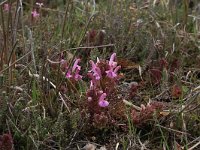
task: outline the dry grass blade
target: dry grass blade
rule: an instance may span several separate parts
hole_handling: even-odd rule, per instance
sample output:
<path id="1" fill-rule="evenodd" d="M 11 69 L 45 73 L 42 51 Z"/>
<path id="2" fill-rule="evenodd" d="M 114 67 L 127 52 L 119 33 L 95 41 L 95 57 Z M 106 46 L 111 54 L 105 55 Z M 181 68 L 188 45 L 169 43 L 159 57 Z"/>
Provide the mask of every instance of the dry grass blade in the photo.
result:
<path id="1" fill-rule="evenodd" d="M 70 113 L 70 110 L 65 101 L 63 98 L 62 94 L 59 92 L 59 96 L 64 105 L 69 113 Z M 49 79 L 43 76 L 42 79 L 45 81 L 49 82 L 51 86 L 55 89 L 57 89 L 55 84 L 54 84 L 50 81 L 49 80 Z M 32 74 L 29 70 L 29 76 L 32 77 L 39 79 L 40 78 L 39 74 Z"/>

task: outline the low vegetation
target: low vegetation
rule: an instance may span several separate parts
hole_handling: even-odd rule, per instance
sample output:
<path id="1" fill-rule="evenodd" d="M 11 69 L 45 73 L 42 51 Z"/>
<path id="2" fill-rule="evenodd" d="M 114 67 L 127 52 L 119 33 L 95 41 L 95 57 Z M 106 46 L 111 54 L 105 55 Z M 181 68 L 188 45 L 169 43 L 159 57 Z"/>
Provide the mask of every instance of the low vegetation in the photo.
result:
<path id="1" fill-rule="evenodd" d="M 171 0 L 151 0 L 145 1 L 123 0 L 74 0 L 36 1 L 6 0 L 0 2 L 0 139 L 0 150 L 47 149 L 80 149 L 93 150 L 97 149 L 104 150 L 125 150 L 129 149 L 152 150 L 194 150 L 200 148 L 200 20 L 200 3 L 196 0 L 175 1 Z"/>

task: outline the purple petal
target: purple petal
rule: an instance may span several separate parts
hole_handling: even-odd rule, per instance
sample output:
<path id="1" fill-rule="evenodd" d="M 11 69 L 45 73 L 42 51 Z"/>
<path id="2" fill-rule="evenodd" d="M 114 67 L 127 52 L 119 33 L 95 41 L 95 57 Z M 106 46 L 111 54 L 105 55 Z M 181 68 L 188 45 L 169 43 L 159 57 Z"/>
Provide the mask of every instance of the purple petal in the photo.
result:
<path id="1" fill-rule="evenodd" d="M 114 78 L 118 75 L 116 73 L 111 70 L 107 70 L 109 71 L 106 71 L 108 77 L 110 78 Z"/>
<path id="2" fill-rule="evenodd" d="M 40 14 L 36 11 L 36 8 L 35 10 L 31 12 L 31 13 L 34 18 L 39 17 Z"/>
<path id="3" fill-rule="evenodd" d="M 93 76 L 94 76 L 96 80 L 100 80 L 101 76 L 101 71 L 99 67 L 97 67 L 95 63 L 91 60 L 90 61 L 91 66 L 92 64 L 92 69 L 88 72 L 93 72 Z"/>
<path id="4" fill-rule="evenodd" d="M 112 64 L 117 62 L 114 62 L 114 60 L 116 56 L 116 53 L 113 53 L 110 58 L 109 65 L 111 66 L 114 65 Z"/>
<path id="5" fill-rule="evenodd" d="M 100 76 L 98 74 L 94 74 L 96 80 L 100 80 Z"/>
<path id="6" fill-rule="evenodd" d="M 106 93 L 102 93 L 99 99 L 99 101 L 101 101 L 105 99 L 107 94 Z"/>
<path id="7" fill-rule="evenodd" d="M 66 78 L 71 78 L 72 76 L 70 71 L 68 71 L 66 75 Z"/>
<path id="8" fill-rule="evenodd" d="M 105 100 L 100 100 L 102 101 L 98 101 L 100 102 L 98 103 L 100 107 L 107 107 L 109 104 L 109 102 Z"/>
<path id="9" fill-rule="evenodd" d="M 101 71 L 99 67 L 96 67 L 95 69 L 95 73 L 99 74 L 100 77 L 101 75 Z"/>
<path id="10" fill-rule="evenodd" d="M 77 67 L 80 71 L 80 66 L 78 64 L 80 61 L 80 59 L 76 59 L 72 68 L 72 72 L 74 72 Z"/>
<path id="11" fill-rule="evenodd" d="M 96 67 L 95 63 L 91 60 L 89 61 L 92 66 L 92 71 L 94 71 Z"/>
<path id="12" fill-rule="evenodd" d="M 74 77 L 76 81 L 83 79 L 82 78 L 82 76 L 78 74 L 76 74 L 75 77 Z"/>
<path id="13" fill-rule="evenodd" d="M 101 76 L 101 72 L 100 68 L 96 67 L 93 71 L 92 69 L 93 73 L 92 75 L 95 77 L 96 80 L 100 80 Z"/>
<path id="14" fill-rule="evenodd" d="M 117 66 L 114 70 L 115 73 L 117 73 L 117 72 L 121 67 L 122 66 Z"/>
<path id="15" fill-rule="evenodd" d="M 82 76 L 78 73 L 81 71 L 77 69 L 75 75 L 74 74 L 74 79 L 77 81 L 82 79 Z"/>

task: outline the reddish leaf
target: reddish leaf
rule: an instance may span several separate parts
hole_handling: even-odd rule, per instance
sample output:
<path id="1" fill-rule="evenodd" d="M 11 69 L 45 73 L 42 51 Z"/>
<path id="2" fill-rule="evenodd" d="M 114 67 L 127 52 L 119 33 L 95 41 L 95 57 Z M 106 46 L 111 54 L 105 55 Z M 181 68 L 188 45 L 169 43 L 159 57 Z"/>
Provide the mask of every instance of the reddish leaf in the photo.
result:
<path id="1" fill-rule="evenodd" d="M 149 70 L 151 79 L 154 85 L 155 83 L 155 85 L 158 84 L 159 84 L 162 78 L 162 72 L 158 69 L 151 69 Z"/>
<path id="2" fill-rule="evenodd" d="M 168 63 L 166 59 L 164 58 L 163 58 L 159 60 L 160 69 L 163 70 L 164 68 L 168 69 Z"/>
<path id="3" fill-rule="evenodd" d="M 11 135 L 9 134 L 4 134 L 0 136 L 0 150 L 12 150 L 13 146 L 13 140 Z"/>
<path id="4" fill-rule="evenodd" d="M 87 36 L 88 40 L 89 43 L 94 42 L 95 42 L 95 38 L 97 34 L 97 31 L 95 30 L 91 30 L 89 31 Z"/>
<path id="5" fill-rule="evenodd" d="M 170 72 L 175 72 L 177 68 L 178 69 L 180 65 L 180 63 L 178 59 L 174 59 L 171 63 Z"/>
<path id="6" fill-rule="evenodd" d="M 133 122 L 137 125 L 141 125 L 145 123 L 146 123 L 152 119 L 155 114 L 155 112 L 162 112 L 161 111 L 163 110 L 164 106 L 165 105 L 161 102 L 154 101 L 149 103 L 146 106 L 142 104 L 141 105 L 141 110 L 139 112 L 134 109 L 131 111 L 131 115 Z M 157 117 L 159 117 L 159 113 L 157 115 Z"/>
<path id="7" fill-rule="evenodd" d="M 182 91 L 181 87 L 175 84 L 176 85 L 173 85 L 171 92 L 172 97 L 176 99 L 181 97 L 182 93 Z"/>

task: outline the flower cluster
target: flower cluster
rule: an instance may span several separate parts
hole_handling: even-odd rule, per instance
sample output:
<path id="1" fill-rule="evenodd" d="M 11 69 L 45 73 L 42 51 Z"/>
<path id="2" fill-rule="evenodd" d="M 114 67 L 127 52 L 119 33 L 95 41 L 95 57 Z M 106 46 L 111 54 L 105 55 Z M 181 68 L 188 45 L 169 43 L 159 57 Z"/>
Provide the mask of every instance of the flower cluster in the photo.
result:
<path id="1" fill-rule="evenodd" d="M 110 94 L 109 87 L 105 86 L 108 85 L 112 86 L 115 82 L 118 76 L 117 73 L 120 68 L 120 66 L 117 66 L 117 62 L 115 61 L 116 55 L 116 53 L 113 53 L 110 58 L 109 62 L 101 61 L 97 57 L 97 61 L 95 64 L 94 61 L 90 60 L 91 68 L 91 69 L 88 74 L 88 75 L 91 79 L 90 84 L 90 88 L 87 93 L 88 99 L 89 102 L 94 101 L 98 101 L 98 105 L 101 107 L 106 107 L 110 104 L 109 103 L 106 99 L 108 94 Z"/>
<path id="2" fill-rule="evenodd" d="M 74 63 L 72 68 L 67 68 L 69 67 L 65 68 L 68 70 L 66 74 L 66 78 L 71 79 L 75 79 L 73 80 L 77 81 L 82 79 L 82 77 L 79 73 L 81 69 L 81 65 L 80 67 L 78 64 L 80 61 L 80 59 L 76 59 Z"/>
<path id="3" fill-rule="evenodd" d="M 116 58 L 116 53 L 115 53 L 111 55 L 110 60 L 100 60 L 98 57 L 96 62 L 95 62 L 91 60 L 89 62 L 91 66 L 91 67 L 87 74 L 90 80 L 90 85 L 87 91 L 86 96 L 86 101 L 83 103 L 86 105 L 80 105 L 87 109 L 87 114 L 89 114 L 91 124 L 97 127 L 104 127 L 111 123 L 114 119 L 114 122 L 116 118 L 112 111 L 115 110 L 111 107 L 107 107 L 111 104 L 116 106 L 116 103 L 119 103 L 119 99 L 116 98 L 117 89 L 116 86 L 120 77 L 117 72 L 121 67 L 117 65 Z M 63 59 L 58 62 L 48 61 L 52 64 L 56 63 L 60 63 L 61 70 L 65 72 L 65 77 L 69 79 L 74 83 L 78 83 L 76 82 L 82 79 L 82 75 L 80 75 L 81 67 L 79 64 L 81 60 L 82 59 L 78 58 L 74 60 L 72 67 L 70 67 L 67 61 Z"/>
<path id="4" fill-rule="evenodd" d="M 88 101 L 90 104 L 94 104 L 94 103 L 98 102 L 98 105 L 101 107 L 106 107 L 110 104 L 109 103 L 106 99 L 105 101 L 107 94 L 102 91 L 103 90 L 97 91 L 94 89 L 90 88 L 90 91 L 89 89 L 87 93 Z M 97 99 L 98 99 L 98 101 L 94 101 Z M 93 105 L 92 107 L 94 108 Z"/>

